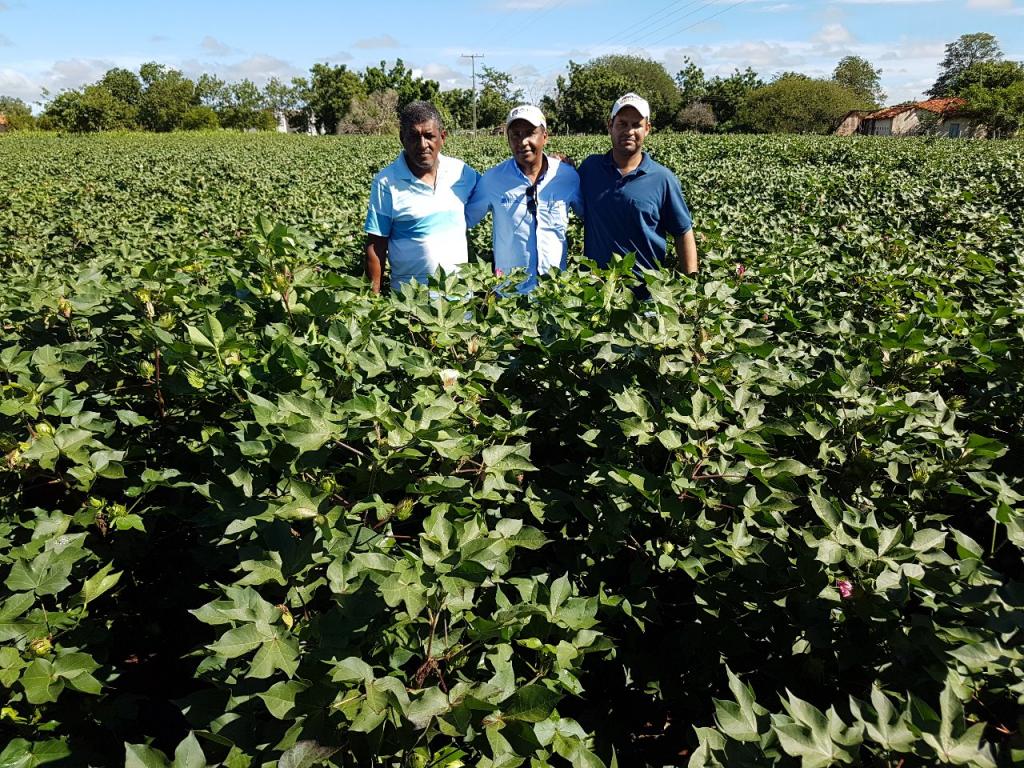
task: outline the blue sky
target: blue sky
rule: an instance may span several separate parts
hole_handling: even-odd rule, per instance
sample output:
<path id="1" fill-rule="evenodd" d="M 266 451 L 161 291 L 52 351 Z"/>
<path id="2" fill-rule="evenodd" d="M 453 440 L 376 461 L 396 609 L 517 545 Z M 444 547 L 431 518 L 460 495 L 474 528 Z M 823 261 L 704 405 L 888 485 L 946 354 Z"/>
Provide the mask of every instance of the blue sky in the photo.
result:
<path id="1" fill-rule="evenodd" d="M 725 74 L 750 65 L 764 77 L 787 69 L 826 77 L 844 54 L 862 55 L 883 70 L 882 81 L 891 103 L 920 97 L 935 79 L 945 44 L 967 32 L 989 32 L 997 36 L 1006 57 L 1024 61 L 1024 0 L 567 0 L 493 0 L 426 3 L 382 0 L 361 3 L 308 0 L 287 7 L 279 2 L 225 2 L 185 0 L 169 3 L 50 0 L 0 0 L 0 93 L 35 103 L 45 88 L 51 93 L 95 81 L 110 67 L 134 68 L 153 59 L 195 76 L 208 71 L 231 81 L 247 77 L 262 85 L 270 75 L 285 79 L 306 74 L 314 62 L 344 63 L 355 69 L 400 57 L 419 73 L 440 81 L 443 89 L 469 86 L 470 62 L 460 54 L 483 53 L 478 62 L 512 73 L 530 100 L 547 93 L 570 59 L 579 62 L 608 53 L 640 54 L 662 62 L 673 75 L 688 55 L 710 74 Z"/>

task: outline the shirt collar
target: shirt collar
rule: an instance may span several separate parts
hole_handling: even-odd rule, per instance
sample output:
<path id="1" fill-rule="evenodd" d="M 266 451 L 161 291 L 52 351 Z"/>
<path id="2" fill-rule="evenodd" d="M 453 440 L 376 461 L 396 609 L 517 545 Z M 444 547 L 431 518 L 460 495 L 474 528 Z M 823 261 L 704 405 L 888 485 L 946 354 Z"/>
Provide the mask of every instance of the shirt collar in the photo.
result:
<path id="1" fill-rule="evenodd" d="M 397 161 L 401 177 L 408 181 L 425 183 L 412 172 L 408 165 L 404 150 L 400 152 Z M 449 158 L 440 153 L 438 157 L 437 179 L 440 180 L 446 172 Z"/>
<path id="2" fill-rule="evenodd" d="M 605 163 L 610 172 L 614 173 L 615 176 L 622 178 L 629 178 L 642 173 L 649 173 L 654 162 L 646 151 L 642 151 L 642 158 L 640 163 L 635 169 L 624 175 L 620 174 L 614 160 L 611 149 L 604 156 Z"/>

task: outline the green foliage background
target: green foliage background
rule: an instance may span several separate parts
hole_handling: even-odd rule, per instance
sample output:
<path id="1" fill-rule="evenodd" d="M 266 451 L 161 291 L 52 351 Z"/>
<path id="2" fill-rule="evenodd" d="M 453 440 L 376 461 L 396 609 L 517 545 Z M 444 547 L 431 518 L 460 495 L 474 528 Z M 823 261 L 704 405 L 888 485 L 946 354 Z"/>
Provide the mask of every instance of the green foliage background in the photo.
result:
<path id="1" fill-rule="evenodd" d="M 263 136 L 16 136 L 0 139 L 0 453 L 0 668 L 2 765 L 164 765 L 509 766 L 1009 764 L 1020 760 L 1022 495 L 1024 166 L 1020 143 L 652 136 L 655 155 L 679 173 L 696 219 L 705 272 L 699 284 L 668 275 L 652 284 L 652 303 L 635 304 L 628 260 L 607 272 L 573 270 L 545 282 L 530 300 L 503 296 L 485 264 L 434 287 L 459 301 L 432 300 L 426 291 L 374 298 L 356 276 L 369 177 L 398 151 L 391 141 Z M 507 154 L 501 141 L 451 142 L 449 151 L 484 169 Z M 602 137 L 553 141 L 577 158 L 606 147 Z M 472 233 L 476 255 L 487 258 L 487 230 Z"/>

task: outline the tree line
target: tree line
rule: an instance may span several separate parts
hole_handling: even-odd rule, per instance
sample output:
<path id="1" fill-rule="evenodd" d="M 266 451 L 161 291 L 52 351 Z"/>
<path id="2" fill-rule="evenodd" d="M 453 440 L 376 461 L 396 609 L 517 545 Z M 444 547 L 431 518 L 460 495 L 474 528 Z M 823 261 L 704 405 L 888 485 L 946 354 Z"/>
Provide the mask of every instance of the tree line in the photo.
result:
<path id="1" fill-rule="evenodd" d="M 308 75 L 285 82 L 273 77 L 261 88 L 248 79 L 230 83 L 206 73 L 193 80 L 180 71 L 155 62 L 144 63 L 137 72 L 113 68 L 95 83 L 49 95 L 38 117 L 19 99 L 0 96 L 0 111 L 13 129 L 52 129 L 79 132 L 118 130 L 170 131 L 211 129 L 274 130 L 284 118 L 290 130 L 324 133 L 397 134 L 397 113 L 416 98 L 434 101 L 449 127 L 462 130 L 474 126 L 474 92 L 470 89 L 440 90 L 439 82 L 416 75 L 401 59 L 356 71 L 344 65 L 314 64 Z M 851 110 L 878 108 L 887 98 L 880 85 L 882 71 L 860 56 L 846 56 L 838 62 L 830 78 L 815 78 L 796 72 L 784 72 L 766 80 L 749 67 L 726 76 L 709 76 L 689 58 L 673 78 L 661 63 L 640 56 L 607 55 L 583 63 L 569 62 L 567 71 L 540 103 L 554 131 L 568 133 L 603 133 L 609 105 L 625 91 L 638 91 L 650 101 L 654 125 L 661 129 L 708 132 L 827 133 Z M 973 32 L 948 44 L 930 97 L 961 97 L 967 102 L 963 110 L 1006 136 L 1024 126 L 1024 64 L 1005 59 L 994 35 Z M 525 99 L 510 73 L 484 66 L 476 96 L 476 125 L 483 128 L 500 127 L 509 109 Z"/>

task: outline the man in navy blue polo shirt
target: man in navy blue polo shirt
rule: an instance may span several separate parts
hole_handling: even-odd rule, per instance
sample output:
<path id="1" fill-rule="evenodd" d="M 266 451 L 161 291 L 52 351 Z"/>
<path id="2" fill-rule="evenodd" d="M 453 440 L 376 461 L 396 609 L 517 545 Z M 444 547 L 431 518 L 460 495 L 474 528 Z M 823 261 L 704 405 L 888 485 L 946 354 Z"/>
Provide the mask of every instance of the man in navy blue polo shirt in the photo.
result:
<path id="1" fill-rule="evenodd" d="M 642 269 L 656 269 L 667 265 L 667 237 L 674 239 L 675 262 L 684 273 L 694 276 L 698 269 L 698 258 L 691 217 L 677 177 L 669 169 L 654 161 L 642 149 L 644 140 L 650 131 L 650 107 L 646 100 L 634 93 L 628 93 L 615 102 L 608 126 L 613 148 L 607 154 L 590 156 L 580 165 L 579 172 L 584 208 L 584 235 L 585 256 L 605 268 L 614 254 L 636 253 L 636 266 Z"/>

